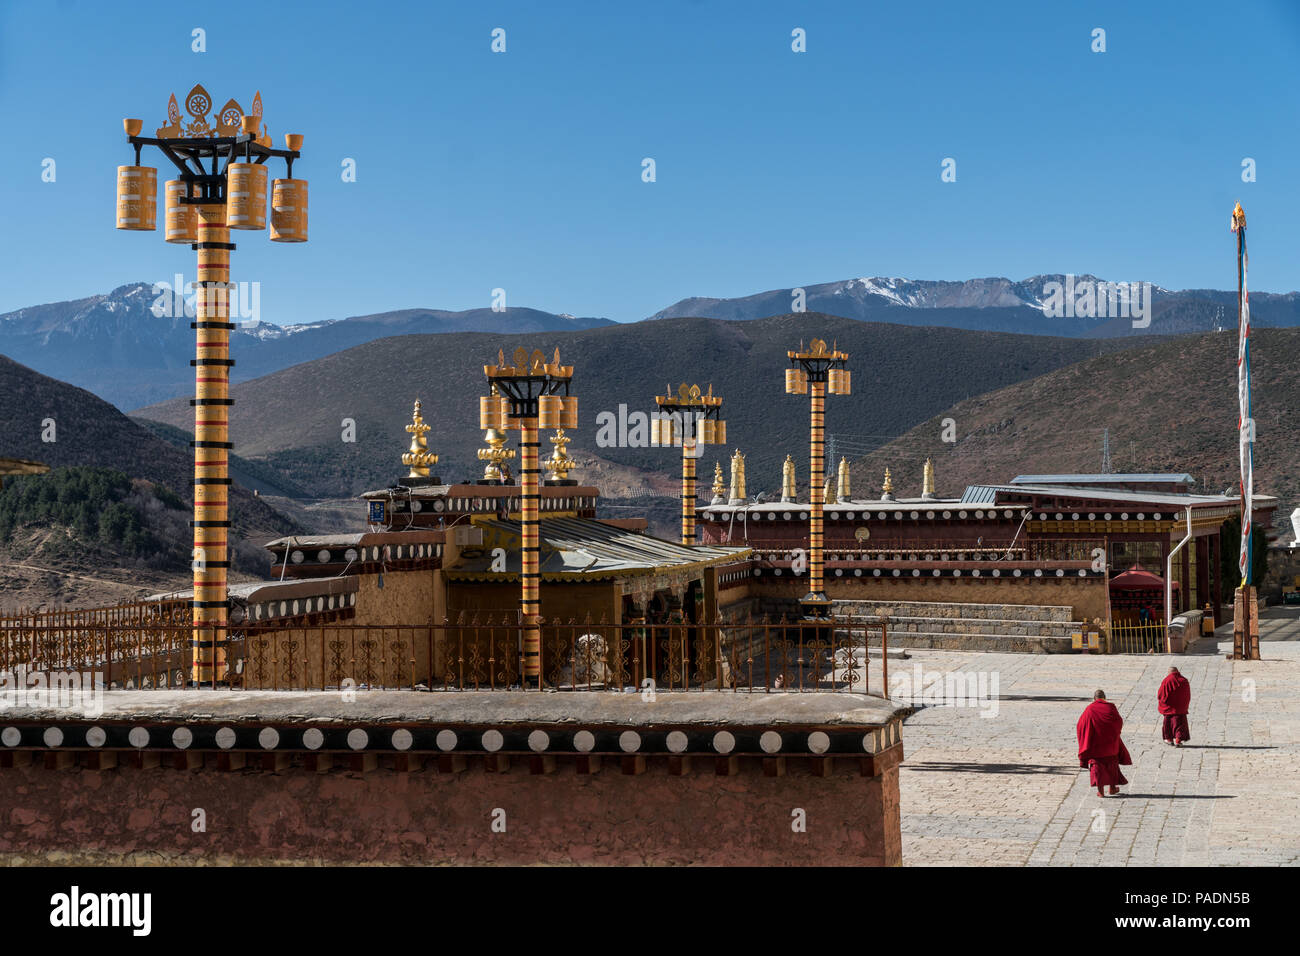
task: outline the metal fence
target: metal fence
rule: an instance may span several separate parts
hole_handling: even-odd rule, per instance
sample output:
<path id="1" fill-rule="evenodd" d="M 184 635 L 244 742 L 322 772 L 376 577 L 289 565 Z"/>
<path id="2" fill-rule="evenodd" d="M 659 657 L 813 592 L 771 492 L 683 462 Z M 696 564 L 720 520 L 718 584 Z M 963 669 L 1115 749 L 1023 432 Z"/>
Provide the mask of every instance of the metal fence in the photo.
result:
<path id="1" fill-rule="evenodd" d="M 542 688 L 561 690 L 865 692 L 870 651 L 879 648 L 884 668 L 888 630 L 883 620 L 839 617 L 829 624 L 748 618 L 724 623 L 613 624 L 592 621 L 542 622 Z M 520 689 L 521 629 L 514 613 L 464 617 L 434 625 L 366 625 L 349 622 L 245 624 L 228 629 L 228 686 L 252 690 L 499 690 Z M 97 673 L 108 687 L 138 689 L 187 687 L 193 634 L 187 607 L 163 614 L 146 605 L 110 624 L 94 618 L 43 619 L 0 617 L 0 671 L 72 671 Z"/>
<path id="2" fill-rule="evenodd" d="M 191 635 L 191 608 L 188 600 L 130 603 L 100 608 L 72 610 L 27 610 L 0 611 L 0 673 L 69 671 L 102 673 L 105 684 L 144 686 L 184 686 Z"/>
<path id="3" fill-rule="evenodd" d="M 1166 646 L 1166 626 L 1159 623 L 1136 623 L 1111 621 L 1107 649 L 1108 653 L 1164 653 Z"/>

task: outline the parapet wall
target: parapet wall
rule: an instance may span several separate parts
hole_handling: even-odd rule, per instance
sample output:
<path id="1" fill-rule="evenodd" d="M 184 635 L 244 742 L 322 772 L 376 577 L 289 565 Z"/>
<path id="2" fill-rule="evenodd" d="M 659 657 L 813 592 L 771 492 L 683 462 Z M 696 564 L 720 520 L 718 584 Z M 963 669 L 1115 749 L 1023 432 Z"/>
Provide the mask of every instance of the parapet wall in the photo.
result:
<path id="1" fill-rule="evenodd" d="M 361 693 L 349 702 L 332 693 L 110 692 L 103 713 L 93 718 L 29 709 L 0 712 L 0 863 L 543 863 L 771 865 L 898 865 L 901 861 L 898 766 L 902 759 L 901 716 L 888 701 L 861 695 L 703 692 L 656 695 L 596 693 Z"/>

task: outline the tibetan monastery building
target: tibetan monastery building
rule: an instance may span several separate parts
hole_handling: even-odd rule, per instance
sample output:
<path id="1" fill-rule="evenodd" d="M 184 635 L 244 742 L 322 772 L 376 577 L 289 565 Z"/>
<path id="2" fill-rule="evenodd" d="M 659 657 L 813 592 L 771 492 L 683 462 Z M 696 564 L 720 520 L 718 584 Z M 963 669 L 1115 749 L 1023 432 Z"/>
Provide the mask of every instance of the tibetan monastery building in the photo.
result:
<path id="1" fill-rule="evenodd" d="M 879 497 L 852 497 L 846 462 L 841 462 L 837 489 L 827 483 L 824 523 L 825 589 L 840 611 L 898 609 L 903 603 L 1013 606 L 1068 610 L 1061 623 L 1069 625 L 1147 620 L 1164 624 L 1174 614 L 1208 606 L 1216 624 L 1224 620 L 1223 602 L 1234 584 L 1224 584 L 1222 554 L 1230 549 L 1230 565 L 1235 565 L 1237 539 L 1228 526 L 1239 517 L 1239 498 L 1192 493 L 1193 478 L 1186 474 L 1107 474 L 1021 475 L 1004 484 L 972 485 L 956 498 L 936 496 L 931 462 L 919 497 L 895 496 L 888 470 Z M 752 548 L 748 597 L 755 612 L 789 610 L 808 587 L 799 575 L 808 543 L 809 504 L 794 495 L 793 462 L 788 459 L 781 500 L 761 501 L 745 498 L 743 457 L 733 457 L 730 494 L 717 475 L 712 501 L 698 510 L 701 543 Z M 1255 528 L 1270 529 L 1277 499 L 1255 494 Z M 1111 588 L 1116 576 L 1135 569 L 1146 573 L 1147 589 Z"/>

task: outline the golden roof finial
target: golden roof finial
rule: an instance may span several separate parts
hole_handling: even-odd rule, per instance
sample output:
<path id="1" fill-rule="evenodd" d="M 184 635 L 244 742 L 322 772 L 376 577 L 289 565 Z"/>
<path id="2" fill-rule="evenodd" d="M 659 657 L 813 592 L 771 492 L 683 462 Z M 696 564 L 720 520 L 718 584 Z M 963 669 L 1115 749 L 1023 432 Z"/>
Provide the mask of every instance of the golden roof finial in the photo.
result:
<path id="1" fill-rule="evenodd" d="M 1237 201 L 1232 214 L 1232 220 L 1231 231 L 1236 232 L 1240 229 L 1244 229 L 1246 225 L 1246 221 L 1244 211 L 1239 201 Z"/>
<path id="2" fill-rule="evenodd" d="M 838 467 L 838 477 L 837 500 L 840 502 L 848 502 L 851 496 L 850 491 L 850 472 L 846 457 L 842 457 Z"/>
<path id="3" fill-rule="evenodd" d="M 892 489 L 893 491 L 893 485 L 890 470 L 887 466 L 885 470 L 884 480 L 882 490 L 881 500 L 893 500 Z"/>
<path id="4" fill-rule="evenodd" d="M 786 502 L 792 502 L 796 500 L 796 481 L 795 464 L 791 455 L 787 455 L 783 467 L 782 490 L 781 501 Z"/>
<path id="5" fill-rule="evenodd" d="M 931 458 L 927 458 L 924 466 L 923 475 L 923 482 L 922 499 L 933 499 L 935 496 L 935 480 L 934 469 Z"/>
<path id="6" fill-rule="evenodd" d="M 742 504 L 746 499 L 745 457 L 737 448 L 731 460 L 731 482 L 729 504 Z"/>
<path id="7" fill-rule="evenodd" d="M 502 467 L 508 460 L 514 458 L 516 454 L 514 449 L 504 447 L 508 439 L 504 432 L 496 428 L 489 428 L 484 431 L 484 437 L 487 447 L 477 450 L 478 460 L 487 462 L 484 471 L 483 478 L 487 481 L 503 481 L 504 475 Z M 495 395 L 495 384 L 492 391 Z"/>
<path id="8" fill-rule="evenodd" d="M 715 462 L 715 471 L 712 489 L 715 500 L 725 497 L 727 489 L 724 478 L 721 461 Z"/>
<path id="9" fill-rule="evenodd" d="M 414 404 L 412 422 L 404 428 L 412 437 L 408 452 L 402 455 L 401 461 L 411 469 L 407 477 L 429 477 L 429 466 L 437 464 L 438 456 L 429 452 L 426 436 L 431 427 L 424 422 L 421 412 L 422 404 L 417 398 Z"/>
<path id="10" fill-rule="evenodd" d="M 548 470 L 547 481 L 566 481 L 571 470 L 575 469 L 577 463 L 567 455 L 567 445 L 573 440 L 566 436 L 563 428 L 557 428 L 554 435 L 548 439 L 554 447 L 551 457 L 542 463 Z"/>

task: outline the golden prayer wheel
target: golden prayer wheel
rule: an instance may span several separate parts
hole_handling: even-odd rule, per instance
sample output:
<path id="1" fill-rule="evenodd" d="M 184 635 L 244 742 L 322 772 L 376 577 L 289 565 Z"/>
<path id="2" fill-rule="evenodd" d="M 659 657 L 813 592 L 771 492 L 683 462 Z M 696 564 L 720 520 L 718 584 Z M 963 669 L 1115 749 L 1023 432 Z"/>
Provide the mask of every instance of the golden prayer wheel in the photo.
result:
<path id="1" fill-rule="evenodd" d="M 725 420 L 718 419 L 714 423 L 712 444 L 723 445 L 727 444 L 727 439 L 726 424 Z"/>
<path id="2" fill-rule="evenodd" d="M 716 444 L 715 431 L 716 433 L 716 422 L 709 419 L 705 419 L 699 422 L 697 437 L 697 441 L 702 444 Z"/>
<path id="3" fill-rule="evenodd" d="M 802 369 L 798 368 L 786 369 L 785 375 L 786 381 L 786 387 L 785 389 L 787 394 L 807 394 L 808 388 L 808 382 L 807 373 Z"/>
<path id="4" fill-rule="evenodd" d="M 498 396 L 488 396 L 479 398 L 480 406 L 480 430 L 495 429 L 502 429 L 506 428 L 504 400 Z"/>
<path id="5" fill-rule="evenodd" d="M 165 241 L 170 243 L 187 244 L 197 242 L 198 222 L 197 206 L 183 203 L 182 199 L 192 194 L 190 185 L 182 180 L 170 180 L 165 183 Z"/>
<path id="6" fill-rule="evenodd" d="M 829 393 L 835 395 L 851 395 L 851 372 L 847 369 L 832 369 L 828 371 L 827 384 Z"/>
<path id="7" fill-rule="evenodd" d="M 576 429 L 578 426 L 578 400 L 576 396 L 566 396 L 563 400 L 563 404 L 561 416 L 561 423 L 560 427 L 567 429 Z"/>
<path id="8" fill-rule="evenodd" d="M 652 418 L 650 423 L 651 427 L 651 445 L 666 446 L 673 444 L 674 428 L 674 420 L 668 416 L 663 418 Z"/>
<path id="9" fill-rule="evenodd" d="M 562 427 L 564 399 L 560 396 L 552 395 L 540 396 L 538 401 L 539 421 L 539 427 L 546 429 Z"/>
<path id="10" fill-rule="evenodd" d="M 156 168 L 141 166 L 118 166 L 116 228 L 124 230 L 150 231 L 156 229 Z"/>
<path id="11" fill-rule="evenodd" d="M 298 179 L 276 179 L 273 184 L 272 206 L 270 240 L 280 242 L 307 242 L 308 230 L 308 185 L 306 180 Z"/>
<path id="12" fill-rule="evenodd" d="M 254 163 L 232 163 L 228 166 L 227 189 L 227 209 L 226 224 L 229 229 L 258 230 L 266 227 L 266 207 L 268 171 L 265 165 Z"/>

